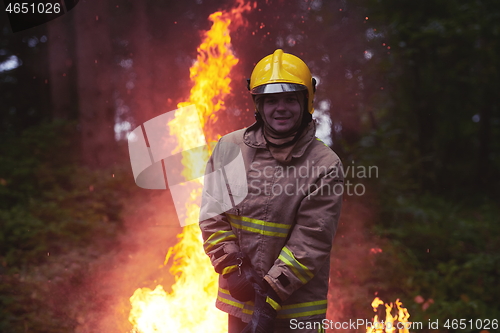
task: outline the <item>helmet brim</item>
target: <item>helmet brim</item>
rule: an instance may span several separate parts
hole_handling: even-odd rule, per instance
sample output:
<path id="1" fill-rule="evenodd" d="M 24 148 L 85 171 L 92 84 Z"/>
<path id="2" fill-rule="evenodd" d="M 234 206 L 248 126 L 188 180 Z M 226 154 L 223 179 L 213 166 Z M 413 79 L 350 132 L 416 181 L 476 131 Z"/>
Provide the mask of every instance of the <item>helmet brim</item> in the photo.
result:
<path id="1" fill-rule="evenodd" d="M 271 84 L 266 84 L 258 86 L 252 89 L 251 92 L 252 95 L 266 94 L 281 93 L 288 92 L 303 91 L 308 89 L 305 85 L 290 83 L 269 83 Z"/>

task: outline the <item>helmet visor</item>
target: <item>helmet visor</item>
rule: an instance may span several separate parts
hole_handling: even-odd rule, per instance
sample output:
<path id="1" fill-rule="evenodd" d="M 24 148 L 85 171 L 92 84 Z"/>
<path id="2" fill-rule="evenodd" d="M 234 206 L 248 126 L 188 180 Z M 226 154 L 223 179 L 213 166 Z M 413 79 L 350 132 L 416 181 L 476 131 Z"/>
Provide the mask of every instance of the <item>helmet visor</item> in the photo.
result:
<path id="1" fill-rule="evenodd" d="M 307 87 L 305 85 L 290 83 L 269 83 L 271 84 L 267 84 L 261 85 L 256 87 L 251 90 L 251 94 L 255 95 L 262 94 L 268 94 L 299 91 L 307 90 Z"/>

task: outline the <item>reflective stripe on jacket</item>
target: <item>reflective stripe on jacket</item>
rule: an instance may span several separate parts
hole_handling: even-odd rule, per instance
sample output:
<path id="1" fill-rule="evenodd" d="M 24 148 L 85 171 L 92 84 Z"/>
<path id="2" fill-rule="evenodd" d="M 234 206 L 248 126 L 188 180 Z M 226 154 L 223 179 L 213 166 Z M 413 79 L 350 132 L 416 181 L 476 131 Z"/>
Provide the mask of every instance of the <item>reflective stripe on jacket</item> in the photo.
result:
<path id="1" fill-rule="evenodd" d="M 200 216 L 206 217 L 200 222 L 205 250 L 215 267 L 223 261 L 228 253 L 242 251 L 249 257 L 253 267 L 270 285 L 283 301 L 282 308 L 278 313 L 278 318 L 299 318 L 305 320 L 324 317 L 326 312 L 331 248 L 340 213 L 343 189 L 343 177 L 341 161 L 331 149 L 315 138 L 315 126 L 313 121 L 296 144 L 292 152 L 293 158 L 287 166 L 275 160 L 267 148 L 260 126 L 255 124 L 248 128 L 231 133 L 221 138 L 207 166 L 207 174 L 220 172 L 220 177 L 206 178 Z M 219 277 L 219 291 L 216 303 L 217 308 L 248 322 L 253 312 L 253 302 L 240 302 L 231 297 L 227 290 L 226 279 Z M 234 167 L 237 156 L 241 156 L 244 166 L 242 171 Z"/>

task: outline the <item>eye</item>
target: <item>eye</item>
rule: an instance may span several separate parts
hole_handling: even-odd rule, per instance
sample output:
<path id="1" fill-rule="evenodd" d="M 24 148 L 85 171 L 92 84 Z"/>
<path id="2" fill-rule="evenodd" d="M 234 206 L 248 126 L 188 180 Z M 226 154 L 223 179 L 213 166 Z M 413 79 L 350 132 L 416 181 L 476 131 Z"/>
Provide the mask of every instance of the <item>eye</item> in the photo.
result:
<path id="1" fill-rule="evenodd" d="M 277 103 L 277 99 L 275 98 L 266 98 L 264 102 L 265 102 L 265 103 L 270 105 L 275 104 Z"/>
<path id="2" fill-rule="evenodd" d="M 293 103 L 297 101 L 297 98 L 295 97 L 287 97 L 286 102 L 289 103 Z"/>

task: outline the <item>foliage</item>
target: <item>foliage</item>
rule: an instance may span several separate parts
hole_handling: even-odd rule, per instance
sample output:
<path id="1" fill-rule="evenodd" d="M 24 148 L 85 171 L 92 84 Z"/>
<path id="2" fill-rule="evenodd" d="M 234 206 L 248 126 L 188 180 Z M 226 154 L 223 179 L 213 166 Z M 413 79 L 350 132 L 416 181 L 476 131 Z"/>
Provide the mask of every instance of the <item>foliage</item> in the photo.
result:
<path id="1" fill-rule="evenodd" d="M 117 236 L 121 229 L 121 211 L 123 202 L 131 188 L 125 177 L 125 172 L 117 167 L 111 170 L 90 171 L 78 166 L 76 141 L 73 136 L 75 123 L 45 123 L 29 128 L 18 137 L 12 136 L 2 138 L 0 149 L 0 177 L 2 182 L 0 186 L 0 288 L 2 313 L 0 317 L 0 331 L 23 332 L 27 329 L 31 332 L 66 332 L 75 325 L 76 315 L 63 306 L 69 300 L 68 293 L 81 287 L 92 261 L 113 248 Z"/>
<path id="2" fill-rule="evenodd" d="M 411 145 L 408 133 L 398 129 L 390 120 L 382 121 L 378 129 L 366 134 L 356 147 L 350 147 L 353 155 L 358 156 L 357 163 L 378 166 L 380 173 L 379 178 L 370 180 L 370 187 L 375 191 L 378 216 L 373 227 L 374 234 L 381 239 L 382 253 L 378 256 L 370 277 L 365 282 L 373 292 L 392 300 L 400 298 L 409 310 L 412 320 L 427 323 L 428 319 L 439 319 L 443 323 L 446 319 L 463 318 L 469 320 L 498 318 L 500 314 L 498 303 L 500 292 L 496 279 L 500 271 L 500 246 L 496 240 L 500 232 L 499 216 L 500 210 L 495 199 L 485 195 L 485 189 L 463 186 L 461 195 L 454 191 L 430 190 L 420 180 L 418 170 L 419 164 L 417 148 Z"/>
<path id="3" fill-rule="evenodd" d="M 376 191 L 379 214 L 373 232 L 385 241 L 369 282 L 381 294 L 390 295 L 389 299 L 402 298 L 414 320 L 426 323 L 428 319 L 491 319 L 500 317 L 500 289 L 495 280 L 500 272 L 500 247 L 496 239 L 500 233 L 498 200 L 499 196 L 500 110 L 498 70 L 500 61 L 496 55 L 500 50 L 499 3 L 494 1 L 425 2 L 378 0 L 356 2 L 369 18 L 367 29 L 367 49 L 374 55 L 364 68 L 364 81 L 377 80 L 381 90 L 364 91 L 364 102 L 373 112 L 368 129 L 355 144 L 344 143 L 347 159 L 366 166 L 378 166 L 380 177 L 371 181 L 371 187 Z"/>
<path id="4" fill-rule="evenodd" d="M 414 174 L 421 187 L 447 195 L 461 196 L 466 189 L 490 195 L 498 195 L 500 116 L 498 92 L 500 88 L 498 77 L 500 65 L 497 55 L 500 50 L 500 4 L 496 1 L 421 2 L 382 0 L 378 1 L 363 1 L 372 26 L 368 29 L 376 30 L 377 34 L 369 40 L 375 61 L 367 65 L 368 69 L 376 73 L 383 73 L 384 93 L 372 94 L 367 100 L 375 109 L 382 126 L 398 132 L 392 139 L 397 141 L 392 146 L 406 154 L 407 163 L 415 164 Z M 396 143 L 403 144 L 407 147 L 398 147 Z"/>
<path id="5" fill-rule="evenodd" d="M 388 247 L 402 251 L 402 257 L 409 269 L 401 288 L 410 300 L 420 295 L 424 300 L 432 299 L 434 303 L 427 309 L 413 302 L 414 316 L 419 319 L 428 318 L 467 318 L 471 319 L 486 318 L 496 318 L 500 313 L 497 300 L 500 295 L 500 289 L 495 281 L 499 273 L 500 247 L 491 235 L 497 235 L 500 231 L 498 223 L 498 208 L 491 202 L 485 203 L 481 208 L 462 203 L 458 204 L 429 194 L 392 202 L 393 206 L 383 214 L 380 223 L 376 228 L 378 234 L 391 241 Z"/>

